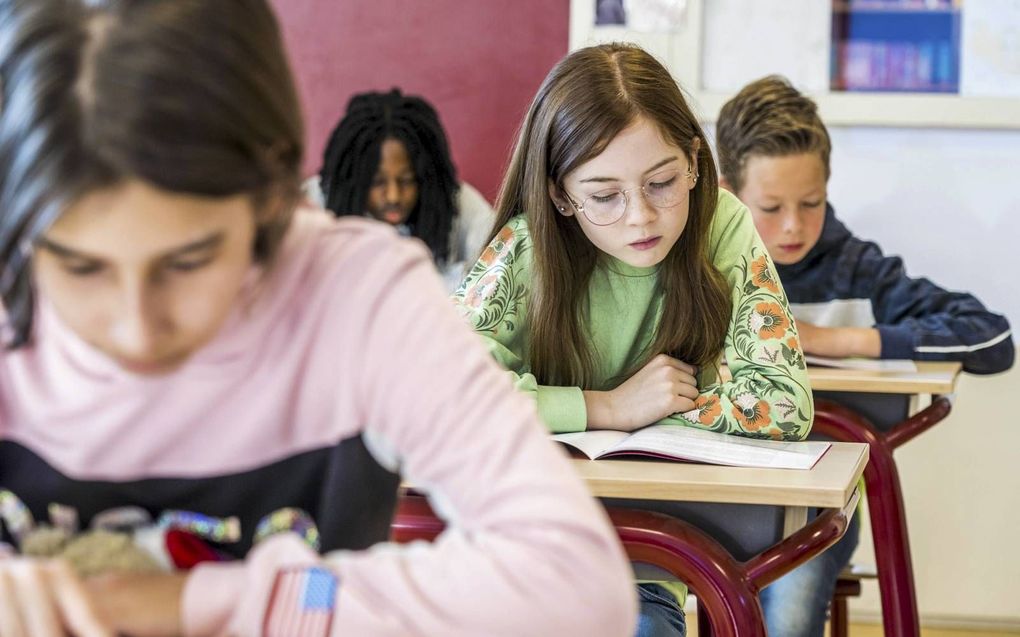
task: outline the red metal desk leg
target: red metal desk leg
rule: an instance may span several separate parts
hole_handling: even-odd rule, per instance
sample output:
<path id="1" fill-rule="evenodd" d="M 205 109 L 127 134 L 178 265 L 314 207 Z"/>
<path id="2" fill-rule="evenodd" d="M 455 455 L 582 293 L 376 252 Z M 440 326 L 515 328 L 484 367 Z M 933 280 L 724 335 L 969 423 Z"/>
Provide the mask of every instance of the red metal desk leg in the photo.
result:
<path id="1" fill-rule="evenodd" d="M 945 418 L 951 409 L 950 400 L 940 396 L 927 408 L 885 432 L 880 432 L 868 421 L 853 411 L 827 400 L 816 400 L 813 431 L 842 442 L 861 442 L 869 444 L 869 460 L 864 472 L 881 598 L 883 622 L 886 637 L 919 637 L 920 633 L 907 524 L 898 472 L 893 455 L 895 449 Z"/>
<path id="2" fill-rule="evenodd" d="M 844 511 L 830 509 L 780 543 L 745 563 L 738 562 L 715 540 L 694 526 L 666 515 L 645 511 L 609 508 L 609 516 L 631 561 L 651 564 L 667 571 L 679 580 L 687 583 L 696 594 L 711 626 L 711 634 L 717 637 L 766 637 L 764 618 L 758 595 L 761 587 L 795 568 L 837 541 L 845 531 L 848 521 Z M 419 496 L 405 496 L 400 500 L 391 531 L 393 541 L 431 540 L 443 530 L 443 523 L 434 516 L 425 499 Z"/>

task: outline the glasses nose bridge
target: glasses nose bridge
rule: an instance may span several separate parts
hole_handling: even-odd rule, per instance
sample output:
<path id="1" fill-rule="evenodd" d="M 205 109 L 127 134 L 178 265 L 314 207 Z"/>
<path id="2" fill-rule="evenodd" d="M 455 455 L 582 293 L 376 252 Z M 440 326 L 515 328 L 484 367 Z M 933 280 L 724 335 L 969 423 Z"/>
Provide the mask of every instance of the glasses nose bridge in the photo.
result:
<path id="1" fill-rule="evenodd" d="M 619 218 L 621 219 L 637 214 L 642 223 L 646 223 L 650 217 L 653 218 L 659 214 L 657 207 L 653 205 L 643 184 L 624 190 L 620 190 L 624 197 L 624 206 Z M 631 193 L 638 191 L 636 204 L 636 208 L 631 208 Z"/>
<path id="2" fill-rule="evenodd" d="M 640 195 L 646 203 L 651 204 L 648 193 L 645 188 L 645 184 L 641 184 L 627 189 L 621 189 L 620 191 L 624 198 L 625 203 L 624 205 L 623 212 L 625 215 L 630 206 L 631 193 L 635 191 L 640 191 Z"/>

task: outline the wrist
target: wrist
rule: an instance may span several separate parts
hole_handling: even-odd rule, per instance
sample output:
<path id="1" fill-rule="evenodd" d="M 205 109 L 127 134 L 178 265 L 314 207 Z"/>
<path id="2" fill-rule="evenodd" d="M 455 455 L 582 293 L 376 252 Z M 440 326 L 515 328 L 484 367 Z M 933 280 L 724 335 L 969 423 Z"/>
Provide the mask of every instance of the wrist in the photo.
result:
<path id="1" fill-rule="evenodd" d="M 583 393 L 587 416 L 587 429 L 604 429 L 611 428 L 613 421 L 612 396 L 610 392 L 585 390 Z"/>
<path id="2" fill-rule="evenodd" d="M 84 580 L 96 608 L 97 613 L 107 626 L 116 628 L 119 633 L 150 637 L 169 637 L 182 634 L 181 615 L 181 601 L 186 579 L 186 574 L 175 573 L 171 574 L 132 575 L 104 575 Z"/>
<path id="3" fill-rule="evenodd" d="M 245 562 L 206 562 L 197 565 L 189 571 L 182 595 L 181 607 L 182 635 L 192 636 L 226 634 L 236 607 L 243 597 L 246 581 L 250 576 L 247 571 Z"/>
<path id="4" fill-rule="evenodd" d="M 881 338 L 878 330 L 874 328 L 848 328 L 853 329 L 854 333 L 852 338 L 847 340 L 852 343 L 852 351 L 847 354 L 850 356 L 855 356 L 871 358 L 879 358 L 881 354 Z"/>

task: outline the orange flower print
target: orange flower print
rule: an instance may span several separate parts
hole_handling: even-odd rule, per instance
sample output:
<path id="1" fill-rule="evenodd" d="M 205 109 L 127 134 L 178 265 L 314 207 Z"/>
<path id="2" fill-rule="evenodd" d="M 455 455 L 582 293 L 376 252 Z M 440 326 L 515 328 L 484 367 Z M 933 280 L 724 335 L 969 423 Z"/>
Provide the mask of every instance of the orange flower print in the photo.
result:
<path id="1" fill-rule="evenodd" d="M 692 423 L 708 426 L 714 424 L 723 411 L 718 397 L 713 395 L 707 396 L 700 396 L 695 402 L 695 408 L 681 414 L 684 419 Z"/>
<path id="2" fill-rule="evenodd" d="M 771 419 L 769 415 L 769 406 L 767 402 L 759 399 L 751 393 L 743 393 L 734 400 L 733 413 L 743 430 L 754 432 L 771 425 Z"/>
<path id="3" fill-rule="evenodd" d="M 714 395 L 699 396 L 695 403 L 695 410 L 698 422 L 703 425 L 712 425 L 722 413 L 720 402 L 718 397 Z"/>
<path id="4" fill-rule="evenodd" d="M 779 289 L 777 284 L 776 279 L 768 265 L 768 261 L 767 256 L 763 255 L 753 261 L 751 265 L 752 282 L 756 287 L 766 289 L 773 293 L 778 293 Z"/>
<path id="5" fill-rule="evenodd" d="M 493 294 L 497 287 L 498 281 L 498 276 L 494 273 L 488 273 L 482 277 L 479 281 L 465 291 L 464 296 L 463 305 L 472 310 L 477 310 L 483 303 L 487 299 Z"/>
<path id="6" fill-rule="evenodd" d="M 748 323 L 749 328 L 761 338 L 768 339 L 777 339 L 783 336 L 790 324 L 781 306 L 777 303 L 764 302 L 756 304 L 754 311 L 750 315 Z"/>
<path id="7" fill-rule="evenodd" d="M 786 341 L 786 345 L 792 350 L 795 351 L 799 350 L 800 346 L 797 337 L 791 337 Z"/>
<path id="8" fill-rule="evenodd" d="M 508 226 L 504 226 L 489 244 L 483 252 L 479 260 L 487 267 L 490 267 L 502 258 L 509 250 L 513 244 L 513 230 Z"/>

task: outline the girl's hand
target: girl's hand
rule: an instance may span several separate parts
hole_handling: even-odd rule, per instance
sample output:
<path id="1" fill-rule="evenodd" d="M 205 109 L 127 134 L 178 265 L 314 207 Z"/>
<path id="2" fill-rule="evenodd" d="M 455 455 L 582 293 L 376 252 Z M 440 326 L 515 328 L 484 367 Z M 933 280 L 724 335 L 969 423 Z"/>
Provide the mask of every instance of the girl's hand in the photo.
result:
<path id="1" fill-rule="evenodd" d="M 114 637 L 114 630 L 102 622 L 81 580 L 64 561 L 47 561 L 25 558 L 0 558 L 0 637 L 64 637 L 69 634 L 75 637 Z"/>
<path id="2" fill-rule="evenodd" d="M 122 574 L 104 575 L 87 579 L 84 584 L 94 603 L 98 617 L 121 634 L 131 635 L 135 637 L 172 637 L 183 633 L 181 622 L 181 600 L 187 575 L 183 573 L 138 575 Z"/>
<path id="3" fill-rule="evenodd" d="M 694 409 L 694 401 L 699 395 L 695 375 L 697 370 L 693 366 L 666 355 L 662 354 L 655 357 L 629 379 L 611 391 L 606 392 L 584 391 L 588 417 L 588 428 L 593 429 L 610 429 L 630 431 L 649 425 L 675 413 L 688 411 Z"/>

